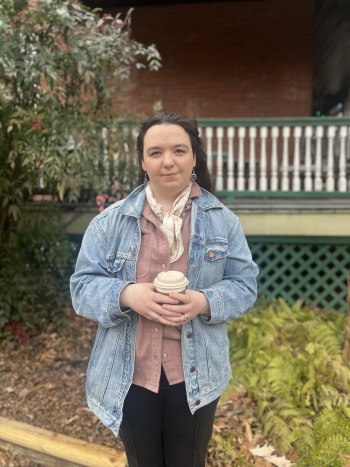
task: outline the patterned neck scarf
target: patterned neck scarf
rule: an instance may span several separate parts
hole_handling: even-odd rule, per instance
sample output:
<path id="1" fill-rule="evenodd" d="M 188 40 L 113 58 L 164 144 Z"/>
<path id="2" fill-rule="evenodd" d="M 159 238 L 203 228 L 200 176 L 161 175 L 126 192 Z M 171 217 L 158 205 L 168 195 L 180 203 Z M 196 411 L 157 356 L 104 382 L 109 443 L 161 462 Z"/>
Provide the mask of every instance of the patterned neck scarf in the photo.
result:
<path id="1" fill-rule="evenodd" d="M 165 234 L 168 240 L 170 248 L 170 263 L 175 262 L 183 253 L 184 249 L 181 232 L 182 220 L 180 217 L 183 211 L 191 190 L 192 181 L 188 186 L 175 200 L 170 213 L 164 213 L 162 206 L 158 203 L 154 197 L 150 184 L 148 183 L 145 190 L 147 200 L 154 214 L 159 218 L 162 223 L 160 227 Z"/>

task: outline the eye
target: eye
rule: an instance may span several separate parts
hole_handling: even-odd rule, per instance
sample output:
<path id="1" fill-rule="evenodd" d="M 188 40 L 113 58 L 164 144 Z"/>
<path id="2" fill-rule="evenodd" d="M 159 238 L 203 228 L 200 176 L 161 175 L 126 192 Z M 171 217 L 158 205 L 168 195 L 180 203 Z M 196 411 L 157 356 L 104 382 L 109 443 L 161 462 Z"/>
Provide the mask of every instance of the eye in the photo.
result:
<path id="1" fill-rule="evenodd" d="M 161 152 L 157 150 L 153 151 L 150 153 L 151 158 L 152 157 L 156 157 L 162 154 L 161 153 Z"/>
<path id="2" fill-rule="evenodd" d="M 175 151 L 176 154 L 184 154 L 185 152 L 185 150 L 183 149 L 177 148 Z"/>

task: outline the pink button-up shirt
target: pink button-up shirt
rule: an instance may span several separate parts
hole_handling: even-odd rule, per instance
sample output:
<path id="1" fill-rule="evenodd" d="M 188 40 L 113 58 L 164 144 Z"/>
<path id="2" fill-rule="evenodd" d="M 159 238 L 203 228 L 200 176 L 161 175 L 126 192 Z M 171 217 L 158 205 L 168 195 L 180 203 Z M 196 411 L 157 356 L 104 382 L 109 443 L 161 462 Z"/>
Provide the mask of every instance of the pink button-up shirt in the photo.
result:
<path id="1" fill-rule="evenodd" d="M 184 381 L 181 350 L 181 326 L 175 327 L 167 326 L 147 319 L 141 315 L 138 315 L 136 338 L 135 368 L 132 383 L 146 388 L 157 393 L 159 389 L 159 382 L 162 366 L 170 384 L 175 384 Z M 200 187 L 194 183 L 191 189 L 190 195 L 182 214 L 182 225 L 181 229 L 184 251 L 180 258 L 174 262 L 170 264 L 170 249 L 166 236 L 160 229 L 161 222 L 153 212 L 146 200 L 141 219 L 141 245 L 137 265 L 136 277 L 137 283 L 151 283 L 160 271 L 177 270 L 187 276 L 191 210 L 192 198 L 201 195 Z"/>

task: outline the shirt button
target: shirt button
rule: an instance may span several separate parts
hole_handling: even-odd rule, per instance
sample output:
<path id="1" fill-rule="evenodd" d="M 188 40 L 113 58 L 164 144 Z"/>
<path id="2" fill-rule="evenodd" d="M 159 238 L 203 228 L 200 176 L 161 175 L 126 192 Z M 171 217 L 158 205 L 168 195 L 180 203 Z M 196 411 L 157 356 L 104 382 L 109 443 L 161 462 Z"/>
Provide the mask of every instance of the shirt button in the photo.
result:
<path id="1" fill-rule="evenodd" d="M 164 264 L 162 264 L 162 268 L 165 269 L 166 265 Z"/>
<path id="2" fill-rule="evenodd" d="M 191 338 L 193 335 L 193 333 L 192 332 L 188 332 L 187 334 L 187 338 Z"/>
<path id="3" fill-rule="evenodd" d="M 195 403 L 196 406 L 200 405 L 201 401 L 199 400 L 198 399 Z"/>
<path id="4" fill-rule="evenodd" d="M 196 370 L 194 366 L 190 368 L 190 372 L 192 373 L 196 371 L 194 370 Z"/>
<path id="5" fill-rule="evenodd" d="M 154 328 L 156 332 L 159 332 L 159 328 L 157 327 Z"/>
<path id="6" fill-rule="evenodd" d="M 163 356 L 163 358 L 166 358 L 167 357 L 167 353 L 164 353 Z"/>

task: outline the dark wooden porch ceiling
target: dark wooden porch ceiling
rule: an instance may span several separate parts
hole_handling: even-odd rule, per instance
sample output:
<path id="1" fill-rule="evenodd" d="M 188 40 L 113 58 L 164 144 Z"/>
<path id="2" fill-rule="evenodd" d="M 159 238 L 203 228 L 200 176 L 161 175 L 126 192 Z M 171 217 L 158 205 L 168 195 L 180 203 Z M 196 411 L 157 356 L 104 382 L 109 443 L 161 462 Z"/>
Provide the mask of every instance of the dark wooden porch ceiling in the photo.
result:
<path id="1" fill-rule="evenodd" d="M 105 9 L 111 8 L 126 7 L 130 7 L 143 6 L 175 4 L 194 3 L 202 4 L 205 3 L 212 3 L 214 0 L 84 0 L 83 3 L 88 6 L 93 8 L 97 7 Z M 219 0 L 222 1 L 243 1 L 248 2 L 265 1 L 263 0 Z"/>

